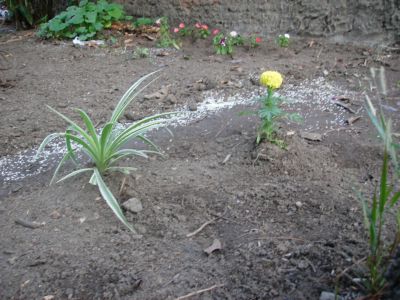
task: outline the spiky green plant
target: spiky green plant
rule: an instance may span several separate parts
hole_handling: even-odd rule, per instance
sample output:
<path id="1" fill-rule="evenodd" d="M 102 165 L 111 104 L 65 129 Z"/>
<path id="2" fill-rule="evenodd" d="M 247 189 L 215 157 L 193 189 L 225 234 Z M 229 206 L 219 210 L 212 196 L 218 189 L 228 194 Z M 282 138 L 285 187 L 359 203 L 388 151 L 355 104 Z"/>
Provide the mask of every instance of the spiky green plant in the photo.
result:
<path id="1" fill-rule="evenodd" d="M 368 291 L 373 294 L 378 294 L 385 288 L 385 278 L 384 276 L 389 264 L 389 259 L 400 243 L 400 210 L 395 206 L 400 199 L 399 180 L 400 170 L 398 162 L 398 151 L 400 145 L 395 142 L 393 138 L 391 119 L 386 119 L 381 109 L 377 110 L 368 96 L 366 96 L 367 107 L 367 112 L 372 123 L 377 130 L 383 145 L 383 160 L 379 184 L 376 188 L 370 204 L 361 193 L 357 193 L 362 203 L 365 226 L 368 232 L 370 249 L 367 260 L 368 275 L 364 282 Z M 387 220 L 389 211 L 392 211 L 395 215 L 397 226 L 393 241 L 389 243 L 384 240 L 383 235 L 383 230 L 386 219 Z M 384 95 L 386 92 L 386 84 L 384 76 L 384 70 L 380 69 L 380 85 Z M 371 69 L 372 79 L 377 83 L 375 79 L 375 70 Z"/>
<path id="2" fill-rule="evenodd" d="M 94 185 L 97 185 L 102 196 L 120 221 L 132 231 L 136 233 L 132 225 L 128 223 L 122 211 L 118 202 L 102 178 L 104 173 L 118 171 L 127 174 L 136 168 L 119 166 L 115 164 L 123 158 L 130 156 L 138 156 L 147 158 L 149 154 L 157 154 L 162 155 L 158 147 L 149 139 L 144 135 L 150 130 L 166 126 L 167 116 L 172 113 L 164 113 L 148 117 L 134 123 L 124 129 L 117 127 L 118 121 L 127 107 L 137 95 L 153 81 L 140 88 L 141 84 L 147 79 L 158 71 L 156 71 L 141 78 L 132 85 L 123 96 L 115 108 L 110 119 L 99 132 L 95 128 L 94 124 L 88 115 L 81 108 L 77 110 L 86 128 L 84 129 L 76 123 L 63 114 L 48 106 L 49 109 L 60 117 L 70 125 L 64 133 L 55 133 L 48 135 L 40 145 L 36 155 L 38 157 L 46 145 L 50 143 L 53 139 L 61 137 L 65 138 L 67 152 L 60 162 L 56 169 L 50 184 L 53 183 L 60 169 L 65 162 L 71 159 L 79 165 L 76 155 L 76 149 L 72 146 L 78 146 L 90 159 L 94 166 L 90 167 L 81 168 L 70 173 L 57 181 L 59 182 L 85 172 L 91 172 L 92 174 L 89 182 Z M 140 150 L 123 148 L 126 143 L 137 138 L 149 146 L 152 150 Z"/>

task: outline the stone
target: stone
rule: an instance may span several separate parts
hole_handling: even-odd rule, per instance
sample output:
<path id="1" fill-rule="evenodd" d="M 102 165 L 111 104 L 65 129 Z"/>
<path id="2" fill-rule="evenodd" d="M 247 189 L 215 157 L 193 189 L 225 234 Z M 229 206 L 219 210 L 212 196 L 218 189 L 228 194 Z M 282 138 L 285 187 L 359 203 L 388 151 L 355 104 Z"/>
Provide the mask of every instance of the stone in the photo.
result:
<path id="1" fill-rule="evenodd" d="M 318 133 L 306 132 L 301 132 L 301 137 L 307 140 L 314 141 L 322 141 L 322 135 Z"/>
<path id="2" fill-rule="evenodd" d="M 142 211 L 143 209 L 143 208 L 142 204 L 140 200 L 136 198 L 130 198 L 122 204 L 122 207 L 129 211 L 134 213 L 138 213 Z"/>
<path id="3" fill-rule="evenodd" d="M 56 210 L 54 211 L 50 214 L 50 217 L 53 219 L 57 219 L 61 218 L 61 214 Z"/>
<path id="4" fill-rule="evenodd" d="M 188 105 L 188 109 L 191 111 L 196 111 L 197 109 L 197 104 L 195 103 L 191 103 Z"/>
<path id="5" fill-rule="evenodd" d="M 343 299 L 343 298 L 339 296 L 336 299 L 335 293 L 323 291 L 320 296 L 319 300 L 333 300 L 337 299 L 339 300 Z"/>

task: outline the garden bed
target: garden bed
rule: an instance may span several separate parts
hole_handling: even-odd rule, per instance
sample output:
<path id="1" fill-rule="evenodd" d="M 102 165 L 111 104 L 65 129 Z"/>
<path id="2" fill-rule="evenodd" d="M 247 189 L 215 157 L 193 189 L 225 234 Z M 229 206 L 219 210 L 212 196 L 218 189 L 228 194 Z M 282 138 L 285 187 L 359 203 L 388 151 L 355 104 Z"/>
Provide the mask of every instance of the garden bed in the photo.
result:
<path id="1" fill-rule="evenodd" d="M 201 289 L 213 288 L 196 297 L 200 299 L 317 299 L 323 291 L 334 292 L 337 275 L 367 255 L 368 248 L 360 203 L 352 188 L 361 189 L 367 196 L 372 193 L 379 175 L 382 158 L 379 142 L 363 108 L 364 91 L 368 89 L 369 67 L 385 65 L 389 90 L 387 111 L 394 119 L 394 128 L 399 129 L 399 90 L 396 84 L 400 79 L 400 61 L 398 53 L 330 43 L 326 40 L 298 38 L 285 50 L 266 40 L 258 49 L 238 49 L 232 57 L 215 55 L 207 41 L 187 42 L 182 51 L 151 48 L 149 58 L 133 60 L 131 50 L 122 48 L 74 48 L 70 42 L 43 42 L 25 34 L 1 37 L 8 67 L 2 71 L 0 126 L 0 221 L 2 228 L 0 243 L 0 298 L 5 299 L 67 299 L 173 299 Z M 48 133 L 65 129 L 65 125 L 44 106 L 48 104 L 71 117 L 74 107 L 83 108 L 101 126 L 125 90 L 139 77 L 160 68 L 165 68 L 158 79 L 130 107 L 123 122 L 129 122 L 157 112 L 181 110 L 182 117 L 170 127 L 174 138 L 162 131 L 152 132 L 153 138 L 167 154 L 167 158 L 129 161 L 140 170 L 132 176 L 119 175 L 105 178 L 121 201 L 134 197 L 142 202 L 143 210 L 136 214 L 126 212 L 126 216 L 143 236 L 138 240 L 120 224 L 94 187 L 86 183 L 88 178 L 77 177 L 59 185 L 48 186 L 55 163 L 44 166 L 32 163 L 32 151 Z M 288 146 L 286 151 L 267 143 L 255 146 L 257 119 L 238 115 L 242 111 L 255 108 L 254 98 L 264 92 L 254 79 L 267 69 L 279 70 L 286 77 L 281 92 L 290 102 L 286 109 L 302 114 L 305 120 L 299 124 L 284 123 L 280 131 Z M 354 282 L 342 277 L 338 289 L 350 300 L 357 295 Z M 208 255 L 204 251 L 217 238 L 223 248 Z M 62 149 L 55 145 L 47 151 L 56 162 Z M 137 39 L 135 45 L 151 47 L 150 41 Z M 336 102 L 348 99 L 352 112 Z M 21 221 L 35 222 L 37 229 L 20 225 Z M 191 237 L 186 237 L 207 222 L 207 226 Z M 362 117 L 349 126 L 348 121 L 356 116 Z"/>

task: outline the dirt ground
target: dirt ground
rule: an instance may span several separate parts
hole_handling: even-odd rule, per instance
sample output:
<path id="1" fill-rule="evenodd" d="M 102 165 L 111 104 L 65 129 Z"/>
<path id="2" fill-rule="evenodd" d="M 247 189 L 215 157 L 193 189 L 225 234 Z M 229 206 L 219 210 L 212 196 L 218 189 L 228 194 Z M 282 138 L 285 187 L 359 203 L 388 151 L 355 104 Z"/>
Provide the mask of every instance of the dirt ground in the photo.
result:
<path id="1" fill-rule="evenodd" d="M 184 126 L 172 127 L 173 138 L 162 131 L 152 133 L 153 138 L 166 153 L 168 158 L 126 161 L 140 169 L 131 176 L 114 175 L 105 178 L 121 201 L 134 197 L 141 200 L 144 209 L 136 214 L 126 212 L 126 216 L 142 235 L 141 239 L 134 238 L 118 221 L 86 176 L 77 177 L 59 185 L 48 186 L 55 165 L 37 175 L 13 181 L 1 174 L 0 207 L 0 299 L 91 299 L 172 299 L 209 287 L 214 288 L 191 299 L 318 299 L 322 291 L 334 292 L 336 283 L 345 299 L 355 299 L 359 294 L 357 284 L 344 277 L 337 283 L 336 276 L 365 256 L 368 249 L 360 206 L 354 188 L 370 196 L 378 178 L 382 156 L 376 134 L 362 108 L 370 67 L 385 66 L 389 92 L 385 104 L 386 113 L 394 118 L 394 129 L 400 129 L 400 88 L 400 59 L 398 47 L 379 49 L 335 44 L 321 39 L 295 38 L 289 49 L 280 49 L 269 39 L 258 49 L 240 49 L 231 57 L 216 56 L 207 41 L 187 42 L 181 51 L 152 48 L 150 58 L 132 60 L 132 51 L 123 47 L 91 48 L 75 48 L 68 42 L 43 42 L 25 34 L 7 34 L 0 38 L 2 57 L 0 109 L 0 159 L 13 158 L 18 152 L 36 147 L 48 133 L 66 129 L 64 123 L 45 108 L 47 104 L 72 117 L 74 107 L 82 108 L 101 125 L 109 116 L 121 95 L 139 77 L 162 67 L 161 77 L 132 104 L 123 121 L 132 121 L 157 112 L 180 110 L 196 111 L 200 109 L 205 95 L 216 93 L 232 96 L 259 88 L 253 79 L 263 70 L 278 69 L 285 77 L 285 85 L 299 91 L 315 78 L 323 78 L 326 83 L 337 85 L 354 96 L 350 101 L 354 114 L 340 106 L 319 111 L 301 124 L 282 123 L 281 132 L 288 146 L 286 151 L 265 142 L 256 148 L 254 142 L 258 119 L 239 116 L 239 112 L 254 107 L 243 104 L 205 115 Z M 306 100 L 290 107 L 305 116 L 313 108 L 313 99 L 324 92 L 317 87 Z M 332 129 L 312 125 L 321 124 L 334 114 L 342 116 Z M 311 141 L 303 135 L 310 127 L 321 136 L 322 141 Z M 217 238 L 223 248 L 208 255 L 204 251 Z M 34 229 L 15 223 L 19 219 L 43 225 Z M 207 221 L 212 221 L 193 237 L 186 237 Z M 350 126 L 343 121 L 356 115 L 362 118 Z M 348 272 L 351 279 L 361 276 L 356 269 Z M 137 45 L 152 46 L 149 42 L 137 40 Z M 387 233 L 395 231 L 389 221 Z M 123 181 L 126 189 L 118 193 Z"/>

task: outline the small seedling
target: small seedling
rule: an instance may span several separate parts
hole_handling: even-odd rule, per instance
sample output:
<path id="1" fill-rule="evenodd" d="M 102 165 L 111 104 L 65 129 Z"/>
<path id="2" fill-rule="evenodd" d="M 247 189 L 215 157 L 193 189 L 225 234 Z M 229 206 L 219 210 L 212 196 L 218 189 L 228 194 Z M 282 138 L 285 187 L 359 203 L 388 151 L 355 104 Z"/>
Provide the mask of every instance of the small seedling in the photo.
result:
<path id="1" fill-rule="evenodd" d="M 277 39 L 277 43 L 279 46 L 280 47 L 285 48 L 289 46 L 290 39 L 290 35 L 286 33 L 287 34 L 282 35 L 282 34 L 279 35 Z"/>
<path id="2" fill-rule="evenodd" d="M 136 48 L 133 53 L 132 58 L 134 59 L 145 58 L 149 57 L 150 53 L 150 52 L 149 48 L 141 47 L 136 47 Z"/>
<path id="3" fill-rule="evenodd" d="M 159 19 L 160 31 L 160 37 L 158 41 L 157 46 L 161 48 L 165 48 L 174 47 L 179 50 L 181 48 L 180 47 L 175 39 L 171 37 L 170 28 L 167 17 L 162 17 L 164 18 Z"/>

